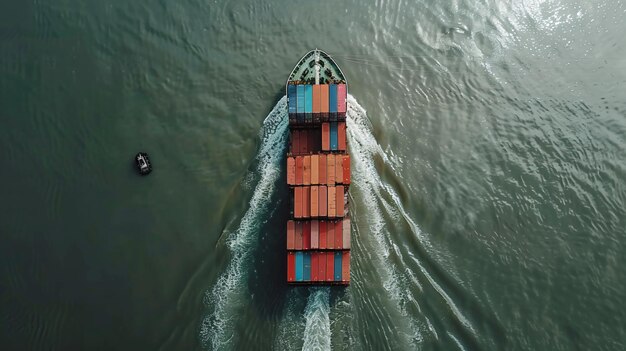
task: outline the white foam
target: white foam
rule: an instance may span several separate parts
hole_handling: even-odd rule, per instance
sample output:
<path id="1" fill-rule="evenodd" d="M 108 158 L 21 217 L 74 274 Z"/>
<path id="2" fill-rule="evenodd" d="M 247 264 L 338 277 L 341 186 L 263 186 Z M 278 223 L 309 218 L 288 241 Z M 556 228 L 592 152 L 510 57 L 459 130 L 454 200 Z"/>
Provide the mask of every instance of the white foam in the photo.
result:
<path id="1" fill-rule="evenodd" d="M 311 290 L 305 310 L 305 322 L 304 341 L 302 351 L 331 351 L 330 309 L 329 302 L 329 287 L 324 288 L 317 288 Z"/>
<path id="2" fill-rule="evenodd" d="M 380 157 L 386 164 L 392 164 L 372 134 L 365 109 L 361 107 L 353 96 L 348 95 L 347 127 L 353 170 L 360 177 L 354 177 L 353 184 L 355 189 L 363 194 L 362 200 L 366 210 L 366 215 L 358 218 L 368 223 L 368 234 L 375 239 L 377 246 L 375 253 L 382 264 L 376 266 L 380 268 L 378 272 L 382 281 L 383 286 L 391 300 L 395 303 L 397 309 L 401 316 L 405 317 L 403 322 L 408 326 L 412 334 L 409 342 L 422 340 L 422 328 L 415 325 L 415 321 L 408 316 L 404 304 L 411 298 L 407 295 L 410 290 L 401 285 L 401 279 L 397 271 L 388 261 L 392 249 L 396 255 L 400 255 L 399 249 L 390 239 L 383 214 L 383 210 L 389 215 L 396 218 L 407 217 L 405 210 L 397 211 L 401 206 L 398 196 L 393 189 L 383 182 L 377 172 L 374 161 L 376 157 Z M 393 200 L 393 204 L 387 203 L 382 191 Z M 418 227 L 411 225 L 416 235 L 421 236 Z"/>
<path id="3" fill-rule="evenodd" d="M 233 324 L 237 315 L 235 311 L 246 304 L 247 288 L 245 283 L 248 273 L 247 262 L 256 246 L 256 234 L 268 211 L 271 197 L 275 190 L 276 182 L 280 175 L 280 161 L 284 154 L 287 141 L 287 127 L 288 123 L 287 100 L 284 96 L 274 107 L 265 119 L 261 131 L 262 142 L 256 157 L 257 166 L 252 176 L 245 179 L 256 178 L 258 180 L 247 210 L 243 217 L 237 230 L 228 234 L 226 242 L 231 254 L 231 260 L 226 270 L 220 277 L 212 289 L 205 294 L 205 303 L 210 311 L 209 315 L 203 320 L 200 333 L 202 343 L 213 350 L 221 350 L 231 348 L 230 342 L 234 336 Z"/>

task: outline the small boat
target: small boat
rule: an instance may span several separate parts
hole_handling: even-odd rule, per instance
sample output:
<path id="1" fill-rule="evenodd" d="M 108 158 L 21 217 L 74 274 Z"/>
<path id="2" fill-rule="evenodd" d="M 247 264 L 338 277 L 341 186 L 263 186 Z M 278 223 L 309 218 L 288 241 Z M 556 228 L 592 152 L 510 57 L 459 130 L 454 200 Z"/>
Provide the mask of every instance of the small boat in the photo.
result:
<path id="1" fill-rule="evenodd" d="M 136 165 L 138 170 L 141 175 L 145 175 L 149 174 L 152 170 L 152 167 L 148 156 L 147 153 L 143 152 L 139 152 L 135 157 Z"/>
<path id="2" fill-rule="evenodd" d="M 289 132 L 290 136 L 287 154 L 287 181 L 290 197 L 290 217 L 287 223 L 286 243 L 287 259 L 287 283 L 291 285 L 348 285 L 350 281 L 350 251 L 351 231 L 348 201 L 348 190 L 350 183 L 350 157 L 347 152 L 346 123 L 347 99 L 347 82 L 343 73 L 334 60 L 326 52 L 316 49 L 309 52 L 300 59 L 289 76 L 285 87 L 288 100 Z"/>

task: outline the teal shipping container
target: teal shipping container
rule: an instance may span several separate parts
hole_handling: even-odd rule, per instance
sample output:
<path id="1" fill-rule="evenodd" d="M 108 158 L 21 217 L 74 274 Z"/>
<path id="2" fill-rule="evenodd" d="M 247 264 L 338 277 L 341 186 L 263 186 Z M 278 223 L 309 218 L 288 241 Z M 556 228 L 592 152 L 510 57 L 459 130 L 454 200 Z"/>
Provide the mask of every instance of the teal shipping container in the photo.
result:
<path id="1" fill-rule="evenodd" d="M 342 252 L 337 250 L 334 254 L 334 281 L 341 281 L 342 275 Z"/>
<path id="2" fill-rule="evenodd" d="M 296 281 L 303 281 L 303 251 L 299 251 L 295 253 L 295 259 L 296 277 Z"/>
<path id="3" fill-rule="evenodd" d="M 333 150 L 337 150 L 338 146 L 338 127 L 337 122 L 331 122 L 330 125 L 330 149 Z"/>
<path id="4" fill-rule="evenodd" d="M 303 255 L 303 280 L 306 281 L 310 281 L 311 279 L 311 253 L 309 252 L 304 252 Z"/>
<path id="5" fill-rule="evenodd" d="M 330 121 L 337 121 L 337 99 L 338 95 L 337 85 L 335 84 L 330 84 L 329 87 L 329 103 Z"/>
<path id="6" fill-rule="evenodd" d="M 312 123 L 312 118 L 313 98 L 312 93 L 313 95 L 313 86 L 311 85 L 305 85 L 305 119 L 307 123 Z"/>
<path id="7" fill-rule="evenodd" d="M 289 108 L 288 110 L 290 115 L 293 114 L 297 113 L 297 90 L 296 85 L 289 85 L 287 86 L 288 94 L 288 100 Z"/>

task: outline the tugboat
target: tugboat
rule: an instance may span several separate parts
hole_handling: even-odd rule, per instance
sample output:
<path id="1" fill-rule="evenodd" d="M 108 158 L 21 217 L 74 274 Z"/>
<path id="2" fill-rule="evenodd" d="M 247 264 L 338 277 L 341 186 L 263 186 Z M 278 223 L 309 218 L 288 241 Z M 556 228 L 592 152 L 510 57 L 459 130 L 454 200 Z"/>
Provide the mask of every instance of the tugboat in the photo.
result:
<path id="1" fill-rule="evenodd" d="M 138 170 L 141 175 L 145 175 L 149 174 L 152 170 L 152 167 L 149 159 L 147 153 L 143 152 L 139 152 L 135 157 L 136 165 Z"/>
<path id="2" fill-rule="evenodd" d="M 347 99 L 347 82 L 343 73 L 334 60 L 325 52 L 315 49 L 303 56 L 291 72 L 285 87 L 288 100 L 289 146 L 287 153 L 287 179 L 291 208 L 286 227 L 287 285 L 349 285 L 350 279 L 351 230 L 348 201 L 348 190 L 350 183 L 350 157 L 347 152 L 346 123 Z"/>

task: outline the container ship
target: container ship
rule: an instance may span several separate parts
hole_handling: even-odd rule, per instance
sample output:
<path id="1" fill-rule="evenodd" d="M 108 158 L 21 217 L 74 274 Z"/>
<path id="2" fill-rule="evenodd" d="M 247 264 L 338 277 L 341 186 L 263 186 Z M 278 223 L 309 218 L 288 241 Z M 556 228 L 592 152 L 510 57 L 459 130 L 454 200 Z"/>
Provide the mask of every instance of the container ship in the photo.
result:
<path id="1" fill-rule="evenodd" d="M 350 253 L 351 231 L 348 203 L 348 190 L 350 183 L 350 157 L 347 152 L 346 124 L 347 96 L 347 82 L 341 70 L 331 57 L 323 51 L 316 49 L 303 56 L 291 72 L 286 85 L 286 92 L 288 100 L 289 136 L 289 146 L 287 154 L 287 181 L 290 197 L 290 218 L 286 224 L 287 282 L 294 285 L 348 285 L 350 281 Z"/>

